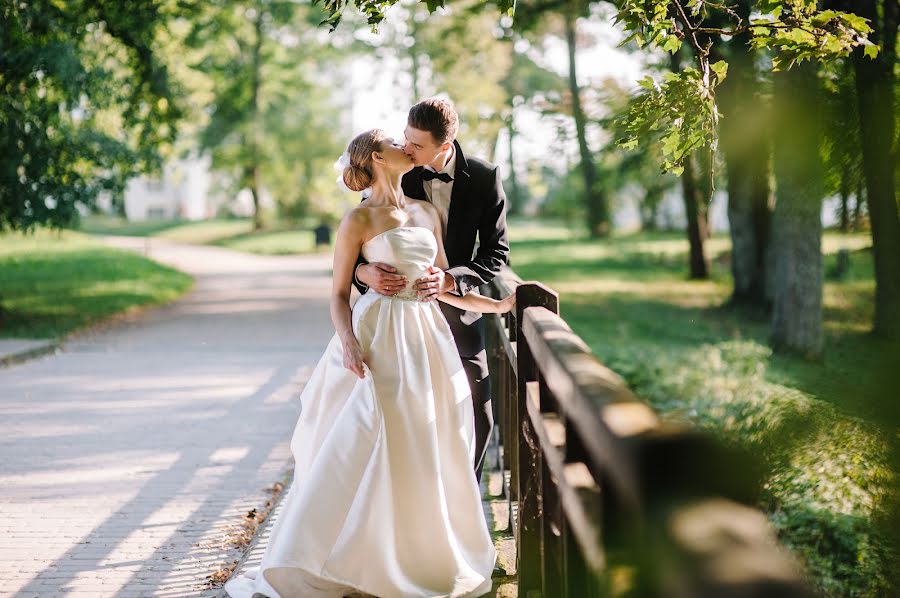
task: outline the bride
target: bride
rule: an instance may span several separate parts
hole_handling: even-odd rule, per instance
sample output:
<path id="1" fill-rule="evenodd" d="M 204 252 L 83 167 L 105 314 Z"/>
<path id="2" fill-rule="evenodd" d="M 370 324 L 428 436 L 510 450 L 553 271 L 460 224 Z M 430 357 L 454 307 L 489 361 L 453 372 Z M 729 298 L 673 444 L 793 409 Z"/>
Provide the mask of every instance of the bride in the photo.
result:
<path id="1" fill-rule="evenodd" d="M 361 594 L 389 598 L 472 598 L 489 593 L 496 553 L 482 511 L 480 490 L 474 472 L 474 417 L 468 382 L 449 327 L 436 302 L 420 302 L 411 284 L 431 266 L 447 269 L 440 218 L 432 204 L 403 196 L 400 179 L 414 164 L 399 145 L 378 129 L 359 134 L 349 145 L 350 164 L 343 171 L 344 182 L 355 192 L 371 187 L 373 194 L 345 216 L 338 230 L 334 258 L 331 316 L 337 331 L 301 395 L 302 411 L 290 444 L 296 462 L 294 480 L 273 529 L 260 568 L 228 582 L 225 587 L 231 598 L 336 598 Z M 359 252 L 369 261 L 390 264 L 406 277 L 407 287 L 392 297 L 366 292 L 350 310 L 351 279 Z M 460 297 L 445 293 L 437 298 L 462 309 L 501 314 L 513 308 L 513 297 L 499 301 L 473 293 Z"/>

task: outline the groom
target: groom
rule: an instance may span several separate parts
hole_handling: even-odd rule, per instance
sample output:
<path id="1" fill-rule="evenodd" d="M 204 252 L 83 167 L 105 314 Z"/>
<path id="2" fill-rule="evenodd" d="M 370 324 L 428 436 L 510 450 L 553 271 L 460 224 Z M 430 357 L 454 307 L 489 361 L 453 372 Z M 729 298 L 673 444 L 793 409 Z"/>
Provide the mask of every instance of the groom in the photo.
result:
<path id="1" fill-rule="evenodd" d="M 450 292 L 461 296 L 491 281 L 507 261 L 508 251 L 505 210 L 505 197 L 498 168 L 483 160 L 465 156 L 456 138 L 458 131 L 458 114 L 449 102 L 434 98 L 421 101 L 410 109 L 405 133 L 406 141 L 404 149 L 417 166 L 402 178 L 402 189 L 408 197 L 430 201 L 438 210 L 443 220 L 444 242 L 449 268 L 446 272 L 432 266 L 427 275 L 417 280 L 414 286 L 423 300 L 434 300 L 439 293 Z M 490 386 L 484 341 L 484 324 L 480 313 L 469 312 L 441 303 L 441 308 L 451 328 L 471 389 L 475 415 L 475 471 L 480 482 L 487 442 L 493 426 Z M 388 264 L 361 262 L 356 269 L 354 281 L 361 294 L 370 288 L 383 295 L 392 295 L 404 288 L 404 278 Z M 479 246 L 475 251 L 476 234 Z"/>

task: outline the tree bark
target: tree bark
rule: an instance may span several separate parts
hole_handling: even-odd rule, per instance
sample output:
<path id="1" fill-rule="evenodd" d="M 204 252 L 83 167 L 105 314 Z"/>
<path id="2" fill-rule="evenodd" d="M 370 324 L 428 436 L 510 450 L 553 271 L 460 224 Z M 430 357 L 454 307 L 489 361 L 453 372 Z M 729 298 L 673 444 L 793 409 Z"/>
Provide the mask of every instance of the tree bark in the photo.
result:
<path id="1" fill-rule="evenodd" d="M 777 194 L 773 222 L 775 265 L 774 306 L 772 324 L 772 345 L 775 350 L 799 353 L 807 358 L 819 358 L 823 347 L 822 310 L 822 292 L 821 211 L 823 188 L 823 167 L 819 153 L 821 130 L 816 64 L 807 61 L 786 71 L 774 73 L 775 117 L 774 151 Z"/>
<path id="2" fill-rule="evenodd" d="M 768 132 L 764 124 L 768 122 L 767 105 L 756 93 L 756 70 L 754 56 L 748 45 L 749 34 L 734 37 L 728 44 L 729 74 L 716 93 L 724 115 L 720 124 L 720 140 L 726 166 L 729 226 L 732 245 L 731 267 L 734 284 L 731 303 L 765 306 L 768 302 L 766 288 L 767 283 L 766 260 L 771 214 L 769 203 L 769 149 Z M 745 1 L 737 5 L 743 19 L 749 19 L 750 3 Z"/>
<path id="3" fill-rule="evenodd" d="M 411 16 L 409 20 L 410 32 L 413 42 L 409 49 L 409 55 L 411 59 L 411 67 L 410 71 L 412 100 L 411 105 L 418 103 L 422 99 L 420 96 L 420 74 L 418 58 L 419 53 L 418 46 L 418 37 L 419 25 L 415 18 L 416 6 L 411 9 Z"/>
<path id="4" fill-rule="evenodd" d="M 680 177 L 687 220 L 687 232 L 689 243 L 689 266 L 690 270 L 689 279 L 707 279 L 709 270 L 708 261 L 704 253 L 705 226 L 700 207 L 703 201 L 696 179 L 695 160 L 693 155 L 685 156 L 684 165 L 684 171 Z"/>
<path id="5" fill-rule="evenodd" d="M 853 225 L 854 230 L 858 231 L 862 229 L 862 220 L 863 216 L 862 211 L 865 203 L 864 182 L 864 177 L 859 177 L 857 180 L 857 187 L 854 206 Z"/>
<path id="6" fill-rule="evenodd" d="M 709 207 L 712 202 L 714 192 L 713 171 L 713 155 L 711 150 L 703 150 L 696 153 L 698 168 L 698 194 L 697 215 L 700 238 L 705 242 L 710 236 L 709 213 Z"/>
<path id="7" fill-rule="evenodd" d="M 684 169 L 680 178 L 687 222 L 687 234 L 689 242 L 689 279 L 707 279 L 709 275 L 709 263 L 705 255 L 704 241 L 708 236 L 707 212 L 705 199 L 706 193 L 701 192 L 701 184 L 698 180 L 698 172 L 705 172 L 707 181 L 710 181 L 710 171 L 711 165 L 708 160 L 699 169 L 695 168 L 697 162 L 696 155 L 686 156 L 684 160 Z M 673 72 L 679 72 L 681 68 L 681 58 L 676 52 L 670 56 L 670 66 Z M 711 188 L 707 192 L 711 195 Z"/>
<path id="8" fill-rule="evenodd" d="M 250 188 L 254 207 L 253 220 L 253 229 L 258 230 L 262 229 L 261 212 L 260 208 L 261 202 L 261 177 L 259 165 L 254 165 L 250 172 L 250 176 L 251 184 Z"/>
<path id="9" fill-rule="evenodd" d="M 641 227 L 643 231 L 653 232 L 659 230 L 658 221 L 659 205 L 662 201 L 663 189 L 657 186 L 651 185 L 646 188 L 643 200 L 640 207 Z"/>
<path id="10" fill-rule="evenodd" d="M 257 5 L 256 18 L 254 22 L 255 36 L 252 52 L 251 103 L 251 143 L 249 177 L 254 206 L 253 221 L 254 231 L 262 228 L 261 209 L 260 211 L 262 187 L 260 147 L 261 143 L 261 109 L 260 98 L 263 32 L 263 8 Z"/>
<path id="11" fill-rule="evenodd" d="M 583 179 L 589 233 L 592 238 L 607 236 L 610 231 L 608 207 L 605 195 L 598 188 L 594 158 L 589 148 L 586 137 L 586 118 L 581 104 L 580 91 L 577 81 L 576 64 L 576 26 L 578 14 L 579 0 L 569 0 L 564 16 L 569 64 L 569 84 L 572 102 L 572 108 L 580 154 L 580 168 Z"/>
<path id="12" fill-rule="evenodd" d="M 863 169 L 872 237 L 876 285 L 874 331 L 879 336 L 894 339 L 900 338 L 900 218 L 896 199 L 895 175 L 898 153 L 895 143 L 894 84 L 894 70 L 897 59 L 896 42 L 900 9 L 896 0 L 883 1 L 883 14 L 879 16 L 875 0 L 857 0 L 853 5 L 853 12 L 870 20 L 874 29 L 869 39 L 882 47 L 875 60 L 864 57 L 860 49 L 854 52 L 853 61 L 855 68 L 863 157 Z"/>
<path id="13" fill-rule="evenodd" d="M 520 212 L 522 207 L 521 204 L 522 200 L 521 191 L 519 186 L 515 168 L 514 151 L 515 125 L 514 127 L 514 110 L 512 106 L 507 121 L 509 164 L 510 173 L 509 175 L 508 214 L 516 214 Z"/>
<path id="14" fill-rule="evenodd" d="M 840 231 L 845 234 L 849 232 L 850 228 L 849 197 L 849 191 L 850 175 L 848 172 L 844 172 L 841 178 L 839 188 L 840 200 Z"/>

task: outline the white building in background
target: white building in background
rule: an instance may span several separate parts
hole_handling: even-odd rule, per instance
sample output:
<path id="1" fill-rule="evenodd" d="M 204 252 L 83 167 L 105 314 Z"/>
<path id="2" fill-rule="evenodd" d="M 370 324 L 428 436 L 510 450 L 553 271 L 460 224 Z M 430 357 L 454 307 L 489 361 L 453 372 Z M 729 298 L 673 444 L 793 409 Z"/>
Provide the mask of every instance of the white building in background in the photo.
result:
<path id="1" fill-rule="evenodd" d="M 166 165 L 161 176 L 141 175 L 128 181 L 124 195 L 125 214 L 128 221 L 179 219 L 186 220 L 198 220 L 216 217 L 227 207 L 227 213 L 233 216 L 251 217 L 254 212 L 252 195 L 249 189 L 243 189 L 235 194 L 227 190 L 229 186 L 223 181 L 222 177 L 211 170 L 211 159 L 207 156 L 172 161 Z M 263 187 L 260 206 L 266 210 L 274 207 L 274 200 L 269 192 Z M 101 209 L 111 210 L 108 198 L 97 202 Z"/>
<path id="2" fill-rule="evenodd" d="M 223 198 L 213 197 L 212 191 L 213 175 L 210 169 L 211 161 L 209 157 L 203 156 L 174 161 L 165 166 L 161 177 L 150 177 L 143 175 L 130 180 L 126 185 L 124 201 L 126 217 L 130 221 L 138 221 L 152 219 L 177 219 L 198 220 L 215 216 L 219 204 Z"/>

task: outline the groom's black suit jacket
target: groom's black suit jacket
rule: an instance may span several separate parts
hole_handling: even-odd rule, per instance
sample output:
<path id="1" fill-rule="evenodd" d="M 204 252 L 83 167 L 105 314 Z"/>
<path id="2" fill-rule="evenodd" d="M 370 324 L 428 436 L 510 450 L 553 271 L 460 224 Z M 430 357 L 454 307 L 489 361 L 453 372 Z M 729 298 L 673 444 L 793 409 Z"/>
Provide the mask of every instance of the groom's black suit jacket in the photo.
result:
<path id="1" fill-rule="evenodd" d="M 456 163 L 444 244 L 449 266 L 448 272 L 456 282 L 459 294 L 463 295 L 483 284 L 490 282 L 508 260 L 508 247 L 505 207 L 506 200 L 498 168 L 479 158 L 466 158 L 458 142 L 454 141 L 456 156 Z M 441 308 L 451 326 L 461 357 L 475 359 L 484 347 L 479 313 L 460 310 L 441 302 Z M 402 178 L 402 190 L 408 197 L 427 201 L 421 167 L 416 167 Z M 357 284 L 358 289 L 363 294 L 368 288 Z M 475 251 L 476 235 L 480 244 Z"/>

